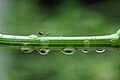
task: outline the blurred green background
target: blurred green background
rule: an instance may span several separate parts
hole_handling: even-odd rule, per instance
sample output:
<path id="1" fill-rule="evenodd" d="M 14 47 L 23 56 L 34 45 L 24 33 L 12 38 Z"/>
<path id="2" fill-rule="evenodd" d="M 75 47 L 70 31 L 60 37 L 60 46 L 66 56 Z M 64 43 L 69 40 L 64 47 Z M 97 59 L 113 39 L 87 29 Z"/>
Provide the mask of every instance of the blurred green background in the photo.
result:
<path id="1" fill-rule="evenodd" d="M 120 4 L 119 6 L 120 2 L 119 0 L 0 0 L 0 33 L 8 34 L 23 35 L 37 34 L 41 31 L 45 32 L 47 31 L 51 33 L 51 36 L 79 36 L 94 35 L 98 35 L 111 34 L 116 32 L 120 27 Z M 91 51 L 87 54 L 85 54 L 81 51 L 77 51 L 74 55 L 70 55 L 70 56 L 64 54 L 59 51 L 50 51 L 49 55 L 44 56 L 40 55 L 37 51 L 35 51 L 30 54 L 26 54 L 19 50 L 18 49 L 6 48 L 1 47 L 0 50 L 0 80 L 120 80 L 120 54 L 119 50 L 117 50 L 107 51 L 102 54 L 99 54 L 94 51 Z"/>

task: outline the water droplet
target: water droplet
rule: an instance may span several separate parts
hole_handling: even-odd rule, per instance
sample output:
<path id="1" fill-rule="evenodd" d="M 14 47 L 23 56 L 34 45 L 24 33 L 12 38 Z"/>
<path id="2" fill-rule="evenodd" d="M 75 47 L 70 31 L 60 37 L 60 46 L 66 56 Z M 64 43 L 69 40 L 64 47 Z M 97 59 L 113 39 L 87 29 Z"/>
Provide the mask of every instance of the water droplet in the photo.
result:
<path id="1" fill-rule="evenodd" d="M 89 40 L 85 40 L 84 43 L 90 43 L 90 41 Z"/>
<path id="2" fill-rule="evenodd" d="M 94 40 L 97 38 L 94 36 L 92 36 L 91 39 Z"/>
<path id="3" fill-rule="evenodd" d="M 90 41 L 89 40 L 85 40 L 84 42 L 84 46 L 87 47 L 89 47 L 90 43 Z"/>
<path id="4" fill-rule="evenodd" d="M 38 52 L 42 55 L 47 55 L 48 54 L 50 50 L 46 49 L 37 49 Z"/>
<path id="5" fill-rule="evenodd" d="M 28 46 L 30 43 L 23 43 L 24 46 Z"/>
<path id="6" fill-rule="evenodd" d="M 4 34 L 0 34 L 0 37 L 4 36 L 2 35 Z"/>
<path id="7" fill-rule="evenodd" d="M 106 51 L 103 49 L 96 49 L 97 54 L 98 53 L 102 53 Z"/>
<path id="8" fill-rule="evenodd" d="M 61 52 L 68 55 L 74 54 L 75 50 L 76 49 L 70 48 L 64 48 L 66 49 L 62 49 Z"/>
<path id="9" fill-rule="evenodd" d="M 38 36 L 34 34 L 29 35 L 30 38 L 38 38 Z"/>
<path id="10" fill-rule="evenodd" d="M 61 36 L 57 39 L 62 40 L 63 36 Z"/>
<path id="11" fill-rule="evenodd" d="M 45 43 L 49 42 L 48 39 L 47 39 L 43 37 L 43 38 L 40 39 L 41 42 Z"/>
<path id="12" fill-rule="evenodd" d="M 21 48 L 21 52 L 22 51 L 25 53 L 30 53 L 35 49 L 27 48 Z"/>
<path id="13" fill-rule="evenodd" d="M 88 49 L 84 49 L 83 51 L 82 49 L 82 52 L 87 53 L 90 51 Z"/>

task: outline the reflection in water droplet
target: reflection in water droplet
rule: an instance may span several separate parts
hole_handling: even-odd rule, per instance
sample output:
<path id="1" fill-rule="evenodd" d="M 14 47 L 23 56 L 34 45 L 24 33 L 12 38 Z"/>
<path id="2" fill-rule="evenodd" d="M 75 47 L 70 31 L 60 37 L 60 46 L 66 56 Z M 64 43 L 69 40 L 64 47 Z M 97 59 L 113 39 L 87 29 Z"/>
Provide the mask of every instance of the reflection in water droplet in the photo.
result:
<path id="1" fill-rule="evenodd" d="M 25 53 L 30 53 L 35 49 L 27 48 L 21 48 L 21 52 L 22 51 Z"/>
<path id="2" fill-rule="evenodd" d="M 88 49 L 84 49 L 83 51 L 82 49 L 82 52 L 87 53 L 90 51 Z"/>
<path id="3" fill-rule="evenodd" d="M 98 53 L 102 53 L 106 51 L 103 49 L 96 49 L 97 54 Z"/>
<path id="4" fill-rule="evenodd" d="M 37 49 L 38 52 L 42 55 L 47 55 L 48 54 L 50 50 L 46 49 Z"/>
<path id="5" fill-rule="evenodd" d="M 70 48 L 64 48 L 66 49 L 62 49 L 61 52 L 68 55 L 74 54 L 75 50 L 76 49 Z"/>

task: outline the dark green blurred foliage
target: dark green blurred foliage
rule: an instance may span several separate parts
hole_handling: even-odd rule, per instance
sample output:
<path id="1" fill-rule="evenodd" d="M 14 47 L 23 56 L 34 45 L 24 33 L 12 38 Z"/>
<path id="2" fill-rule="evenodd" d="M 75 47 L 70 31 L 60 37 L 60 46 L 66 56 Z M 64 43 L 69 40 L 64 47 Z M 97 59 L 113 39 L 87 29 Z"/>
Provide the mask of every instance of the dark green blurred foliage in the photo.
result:
<path id="1" fill-rule="evenodd" d="M 3 14 L 4 18 L 4 30 L 1 32 L 8 34 L 16 34 L 23 35 L 36 34 L 41 31 L 47 31 L 51 33 L 51 36 L 75 36 L 96 35 L 111 34 L 116 32 L 120 27 L 119 28 L 120 22 L 119 18 L 120 16 L 120 9 L 119 11 L 120 5 L 120 1 L 112 0 L 10 0 L 10 5 L 5 5 L 8 6 L 8 12 Z M 11 56 L 12 60 L 12 61 L 9 60 L 6 62 L 10 64 L 7 67 L 6 73 L 8 77 L 8 80 L 120 80 L 120 65 L 119 60 L 120 57 L 119 50 L 107 51 L 105 53 L 101 54 L 96 53 L 95 51 L 91 51 L 87 54 L 82 53 L 81 51 L 77 51 L 74 55 L 69 56 L 64 54 L 59 51 L 52 51 L 46 56 L 38 55 L 40 54 L 36 51 L 30 54 L 25 54 L 19 50 L 13 49 L 8 49 L 8 51 L 10 52 L 4 52 L 0 54 L 2 54 L 6 53 L 5 57 L 6 56 Z"/>

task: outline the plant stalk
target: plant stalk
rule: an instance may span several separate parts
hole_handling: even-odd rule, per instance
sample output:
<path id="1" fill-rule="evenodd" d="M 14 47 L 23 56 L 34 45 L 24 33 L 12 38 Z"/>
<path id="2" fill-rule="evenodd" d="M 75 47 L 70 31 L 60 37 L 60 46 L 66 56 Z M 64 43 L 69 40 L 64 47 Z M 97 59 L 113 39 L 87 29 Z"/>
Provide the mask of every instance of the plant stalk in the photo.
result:
<path id="1" fill-rule="evenodd" d="M 28 48 L 37 49 L 39 48 L 54 49 L 72 48 L 79 49 L 100 49 L 98 48 L 102 49 L 101 48 L 105 49 L 120 48 L 120 30 L 118 30 L 117 33 L 111 35 L 97 36 L 93 36 L 77 37 L 65 37 L 59 36 L 61 37 L 52 37 L 42 36 L 38 37 L 37 35 L 24 36 L 8 35 L 0 34 L 0 46 L 10 47 L 19 48 L 25 48 L 23 47 Z"/>

